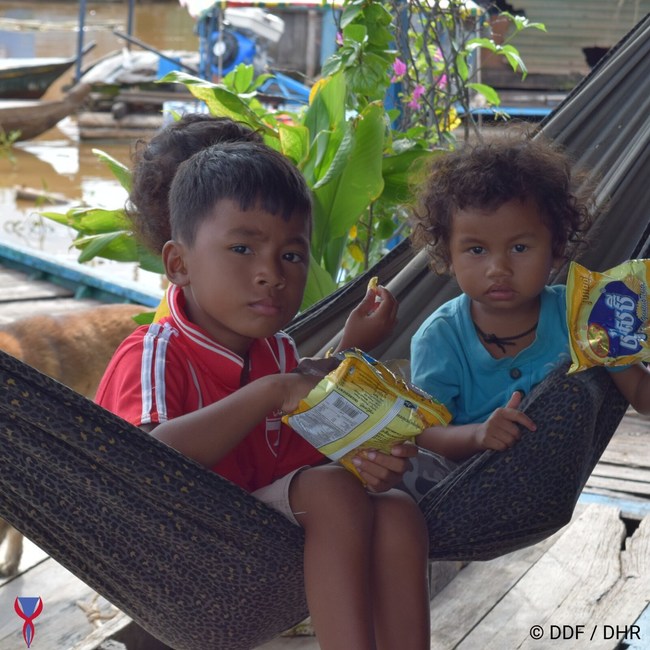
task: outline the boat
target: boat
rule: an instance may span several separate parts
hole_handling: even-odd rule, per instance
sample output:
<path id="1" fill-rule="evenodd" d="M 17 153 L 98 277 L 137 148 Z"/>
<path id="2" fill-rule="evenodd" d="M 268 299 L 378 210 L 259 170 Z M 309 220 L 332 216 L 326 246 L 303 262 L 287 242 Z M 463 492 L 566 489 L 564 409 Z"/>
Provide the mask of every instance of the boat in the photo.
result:
<path id="1" fill-rule="evenodd" d="M 5 58 L 0 60 L 0 99 L 39 99 L 55 81 L 75 64 L 79 57 L 76 55 L 69 57 Z M 94 47 L 96 43 L 89 43 L 82 50 L 79 56 L 83 56 Z"/>
<path id="2" fill-rule="evenodd" d="M 271 66 L 267 48 L 280 40 L 284 32 L 284 20 L 258 7 L 230 7 L 223 10 L 224 26 L 221 33 L 217 28 L 217 8 L 213 9 L 209 19 L 203 17 L 203 27 L 197 28 L 201 41 L 197 52 L 160 50 L 128 34 L 113 30 L 116 36 L 143 50 L 122 49 L 93 64 L 80 79 L 93 84 L 89 99 L 77 116 L 80 140 L 148 138 L 162 126 L 172 113 L 200 112 L 208 110 L 204 103 L 196 100 L 184 85 L 176 83 L 159 83 L 168 72 L 181 70 L 206 80 L 215 80 L 229 73 L 241 63 L 253 65 L 257 75 L 267 72 L 273 76 L 261 84 L 257 91 L 257 98 L 270 109 L 304 106 L 309 102 L 309 87 Z"/>
<path id="3" fill-rule="evenodd" d="M 44 58 L 8 58 L 0 61 L 0 98 L 35 99 L 40 98 L 55 80 L 72 67 L 77 58 L 42 57 Z"/>
<path id="4" fill-rule="evenodd" d="M 164 124 L 163 107 L 165 102 L 189 102 L 193 100 L 191 93 L 181 84 L 160 84 L 156 81 L 164 75 L 167 68 L 172 69 L 174 63 L 184 66 L 186 70 L 196 75 L 198 63 L 198 53 L 172 50 L 156 51 L 134 51 L 124 49 L 111 53 L 94 63 L 82 76 L 80 81 L 91 85 L 89 97 L 77 115 L 77 122 L 80 140 L 113 139 L 125 139 L 132 140 L 153 135 Z"/>
<path id="5" fill-rule="evenodd" d="M 69 90 L 61 100 L 28 100 L 10 99 L 0 100 L 0 131 L 7 136 L 13 132 L 19 133 L 15 140 L 28 140 L 34 138 L 55 126 L 59 121 L 75 112 L 82 104 L 90 92 L 91 86 L 86 83 L 79 83 Z"/>

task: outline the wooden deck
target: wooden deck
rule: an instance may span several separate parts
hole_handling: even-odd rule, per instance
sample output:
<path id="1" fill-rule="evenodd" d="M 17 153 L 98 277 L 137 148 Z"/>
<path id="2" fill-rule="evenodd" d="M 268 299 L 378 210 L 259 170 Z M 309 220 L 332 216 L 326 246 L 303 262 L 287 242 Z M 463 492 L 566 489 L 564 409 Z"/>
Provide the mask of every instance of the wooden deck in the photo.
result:
<path id="1" fill-rule="evenodd" d="M 547 541 L 488 562 L 472 563 L 463 567 L 458 563 L 438 563 L 431 566 L 435 593 L 432 602 L 432 650 L 459 648 L 465 650 L 491 649 L 624 649 L 650 649 L 650 420 L 630 412 L 625 418 L 588 482 L 572 522 Z M 22 620 L 12 612 L 16 596 L 40 596 L 46 606 L 35 622 L 34 650 L 161 650 L 164 646 L 143 637 L 124 615 L 28 541 L 18 576 L 0 581 L 0 649 L 23 650 L 26 646 L 22 636 Z M 70 290 L 0 267 L 0 325 L 27 315 L 66 312 L 94 304 L 92 300 L 77 300 Z M 257 650 L 318 649 L 317 641 L 311 636 L 280 637 Z"/>

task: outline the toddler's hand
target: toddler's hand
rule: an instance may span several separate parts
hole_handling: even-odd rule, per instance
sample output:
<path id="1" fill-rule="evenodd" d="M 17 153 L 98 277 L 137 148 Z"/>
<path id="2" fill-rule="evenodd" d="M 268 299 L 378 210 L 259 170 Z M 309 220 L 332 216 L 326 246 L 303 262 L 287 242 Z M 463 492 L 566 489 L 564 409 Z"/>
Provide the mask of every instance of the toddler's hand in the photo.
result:
<path id="1" fill-rule="evenodd" d="M 355 347 L 368 352 L 381 343 L 393 330 L 397 322 L 398 302 L 389 290 L 382 286 L 370 287 L 360 304 L 352 310 L 346 322 L 341 342 L 338 347 L 339 350 Z"/>
<path id="2" fill-rule="evenodd" d="M 514 392 L 506 406 L 495 410 L 484 424 L 478 428 L 476 436 L 478 445 L 483 449 L 490 449 L 498 451 L 503 451 L 513 446 L 521 437 L 520 425 L 532 431 L 536 430 L 536 426 L 530 418 L 518 409 L 522 399 L 521 392 Z"/>

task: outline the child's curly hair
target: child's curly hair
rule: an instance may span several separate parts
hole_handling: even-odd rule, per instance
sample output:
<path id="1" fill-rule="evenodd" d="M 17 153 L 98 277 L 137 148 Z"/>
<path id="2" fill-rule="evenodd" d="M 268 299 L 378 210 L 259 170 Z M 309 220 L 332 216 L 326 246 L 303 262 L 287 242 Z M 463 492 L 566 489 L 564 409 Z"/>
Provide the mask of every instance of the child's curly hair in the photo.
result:
<path id="1" fill-rule="evenodd" d="M 132 187 L 126 207 L 126 213 L 132 224 L 136 237 L 142 244 L 155 253 L 161 253 L 164 245 L 171 237 L 171 231 L 168 200 L 169 190 L 179 165 L 199 151 L 215 144 L 241 141 L 262 142 L 262 136 L 248 127 L 229 119 L 199 113 L 186 115 L 163 128 L 149 141 L 137 141 L 133 159 L 133 176 Z"/>
<path id="2" fill-rule="evenodd" d="M 416 250 L 425 249 L 430 259 L 431 268 L 440 273 L 448 272 L 450 263 L 449 243 L 453 217 L 456 211 L 470 208 L 491 211 L 512 199 L 534 200 L 552 234 L 553 255 L 557 257 L 566 257 L 575 246 L 585 243 L 584 235 L 592 224 L 592 193 L 586 182 L 587 176 L 572 169 L 572 161 L 561 148 L 539 136 L 534 139 L 524 136 L 518 130 L 518 136 L 507 132 L 484 143 L 470 144 L 456 151 L 437 155 L 428 168 L 423 188 L 412 216 L 412 244 Z"/>

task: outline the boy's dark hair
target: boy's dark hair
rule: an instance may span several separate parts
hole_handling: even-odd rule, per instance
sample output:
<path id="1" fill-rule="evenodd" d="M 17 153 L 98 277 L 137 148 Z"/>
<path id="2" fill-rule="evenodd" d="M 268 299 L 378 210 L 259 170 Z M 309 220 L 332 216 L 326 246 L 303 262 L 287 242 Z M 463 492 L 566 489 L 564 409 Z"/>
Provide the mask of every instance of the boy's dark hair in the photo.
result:
<path id="1" fill-rule="evenodd" d="M 491 211 L 512 199 L 531 200 L 535 202 L 552 234 L 553 255 L 557 257 L 567 256 L 570 249 L 583 242 L 584 233 L 589 229 L 592 219 L 591 211 L 592 195 L 581 174 L 572 168 L 571 161 L 564 151 L 547 140 L 504 134 L 503 136 L 483 143 L 468 145 L 451 153 L 441 153 L 430 164 L 418 204 L 413 211 L 413 230 L 411 238 L 415 250 L 425 249 L 430 258 L 432 268 L 439 272 L 448 272 L 450 263 L 449 244 L 453 216 L 456 211 L 470 208 Z"/>
<path id="2" fill-rule="evenodd" d="M 312 204 L 310 190 L 303 176 L 287 157 L 262 143 L 248 142 L 218 144 L 200 151 L 179 166 L 169 193 L 169 208 L 172 238 L 192 247 L 200 223 L 212 215 L 216 205 L 220 200 L 228 199 L 236 202 L 243 212 L 259 207 L 271 214 L 278 215 L 287 220 L 297 215 L 302 216 L 311 225 Z"/>
<path id="3" fill-rule="evenodd" d="M 185 115 L 180 119 L 164 127 L 148 142 L 141 140 L 137 141 L 133 161 L 133 176 L 132 187 L 126 207 L 126 211 L 138 240 L 153 252 L 160 253 L 164 245 L 171 237 L 171 229 L 169 221 L 168 192 L 179 165 L 200 150 L 221 142 L 245 141 L 262 142 L 262 136 L 245 125 L 226 118 L 196 113 Z"/>

